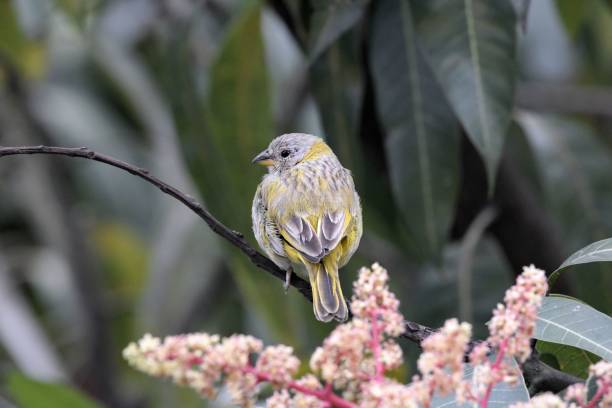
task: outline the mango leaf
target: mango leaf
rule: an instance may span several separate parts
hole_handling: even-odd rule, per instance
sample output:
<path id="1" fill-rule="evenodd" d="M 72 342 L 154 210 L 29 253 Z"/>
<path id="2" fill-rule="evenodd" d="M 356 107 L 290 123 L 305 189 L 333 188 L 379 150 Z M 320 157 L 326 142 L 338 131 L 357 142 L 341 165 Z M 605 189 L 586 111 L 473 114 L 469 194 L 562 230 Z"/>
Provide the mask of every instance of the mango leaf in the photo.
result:
<path id="1" fill-rule="evenodd" d="M 574 253 L 563 262 L 561 266 L 550 275 L 549 279 L 549 286 L 552 286 L 558 278 L 562 269 L 574 265 L 596 262 L 608 262 L 612 261 L 612 238 L 609 238 L 595 242 L 585 247 Z"/>
<path id="2" fill-rule="evenodd" d="M 313 0 L 312 28 L 310 35 L 310 60 L 314 61 L 335 41 L 361 19 L 369 0 Z"/>
<path id="3" fill-rule="evenodd" d="M 606 360 L 612 360 L 612 318 L 579 301 L 565 297 L 549 296 L 544 298 L 543 303 L 538 313 L 534 338 L 550 342 L 572 346 L 591 352 Z"/>
<path id="4" fill-rule="evenodd" d="M 529 394 L 522 374 L 519 374 L 519 380 L 514 386 L 503 382 L 496 385 L 492 390 L 487 406 L 490 407 L 507 407 L 517 402 L 529 401 Z M 473 407 L 472 403 L 457 403 L 454 394 L 443 397 L 434 394 L 431 404 L 431 408 L 437 408 L 444 407 L 448 408 L 457 407 Z M 470 364 L 466 364 L 464 375 L 464 379 L 471 380 L 474 369 Z M 512 359 L 512 365 L 517 366 L 516 360 Z"/>
<path id="5" fill-rule="evenodd" d="M 203 131 L 185 132 L 183 146 L 192 175 L 212 213 L 229 227 L 245 233 L 245 238 L 257 247 L 251 233 L 251 205 L 256 188 L 264 172 L 262 168 L 251 164 L 251 159 L 268 145 L 274 135 L 270 102 L 269 80 L 266 68 L 261 30 L 260 9 L 255 3 L 245 7 L 230 29 L 210 72 L 210 88 L 205 113 L 208 127 Z M 278 306 L 288 301 L 283 295 L 281 282 L 258 270 L 237 250 L 228 247 L 232 254 L 227 264 L 239 289 L 251 318 L 257 317 L 259 323 L 264 323 L 263 331 L 269 333 L 275 340 L 289 343 L 298 342 L 295 335 L 296 324 L 292 324 L 291 309 Z M 300 315 L 311 313 L 312 306 L 301 300 L 304 309 Z M 300 296 L 291 291 L 289 296 Z"/>
<path id="6" fill-rule="evenodd" d="M 566 345 L 542 341 L 537 341 L 536 348 L 545 362 L 548 357 L 553 358 L 556 362 L 557 367 L 564 372 L 586 379 L 588 376 L 588 370 L 590 365 L 595 363 L 600 360 L 600 357 L 582 349 Z"/>
<path id="7" fill-rule="evenodd" d="M 24 73 L 28 76 L 33 77 L 40 77 L 43 73 L 46 66 L 46 51 L 41 42 L 28 38 L 22 30 L 18 22 L 16 10 L 13 6 L 13 2 L 0 2 L 0 53 Z M 2 77 L 0 75 L 0 82 Z"/>
<path id="8" fill-rule="evenodd" d="M 609 169 L 612 164 L 612 159 L 606 146 L 595 131 L 585 122 L 557 115 L 549 115 L 520 112 L 517 116 L 518 122 L 524 130 L 535 155 L 544 203 L 556 220 L 558 231 L 566 247 L 578 249 L 584 247 L 585 243 L 595 242 L 609 237 L 612 229 L 612 219 L 608 204 L 612 198 L 612 185 L 609 178 Z M 612 299 L 609 295 L 609 289 L 612 284 L 612 263 L 604 262 L 597 262 L 565 267 L 562 271 L 578 269 L 581 275 L 572 281 L 577 297 L 605 313 L 612 313 Z M 582 222 L 574 222 L 577 218 Z M 548 282 L 552 286 L 553 280 Z"/>
<path id="9" fill-rule="evenodd" d="M 384 0 L 378 3 L 373 17 L 370 62 L 372 67 L 378 112 L 386 132 L 385 147 L 394 198 L 404 218 L 410 247 L 416 253 L 428 256 L 437 255 L 444 244 L 452 220 L 458 183 L 458 124 L 431 70 L 421 53 L 414 29 L 410 2 L 391 0 Z"/>
<path id="10" fill-rule="evenodd" d="M 318 106 L 322 125 L 324 129 L 323 136 L 339 158 L 343 166 L 351 170 L 358 191 L 361 197 L 368 197 L 368 200 L 362 200 L 363 210 L 368 216 L 366 230 L 375 230 L 377 234 L 393 240 L 396 236 L 397 221 L 393 202 L 387 198 L 392 195 L 384 172 L 385 166 L 383 155 L 369 149 L 372 142 L 364 144 L 360 138 L 361 126 L 361 112 L 367 108 L 363 103 L 365 99 L 363 71 L 361 64 L 361 36 L 358 30 L 350 30 L 346 34 L 330 45 L 310 67 L 310 77 L 312 81 L 312 91 Z"/>
<path id="11" fill-rule="evenodd" d="M 586 22 L 589 11 L 591 5 L 587 2 L 570 0 L 557 0 L 556 3 L 558 13 L 569 35 L 573 37 L 576 35 L 582 25 Z"/>
<path id="12" fill-rule="evenodd" d="M 8 376 L 7 386 L 8 392 L 21 408 L 100 408 L 101 406 L 75 389 L 65 384 L 48 383 L 34 380 L 18 373 L 14 373 Z"/>
<path id="13" fill-rule="evenodd" d="M 146 279 L 148 253 L 144 244 L 126 225 L 115 223 L 106 223 L 98 225 L 94 232 L 94 241 L 102 259 L 106 271 L 107 285 L 108 290 L 119 296 L 123 301 L 128 301 L 140 295 Z"/>
<path id="14" fill-rule="evenodd" d="M 313 79 L 312 88 L 314 96 L 319 108 L 321 120 L 325 132 L 323 136 L 333 149 L 344 166 L 352 170 L 356 179 L 362 177 L 362 171 L 366 168 L 363 164 L 363 154 L 358 138 L 360 112 L 362 108 L 363 92 L 363 80 L 359 63 L 358 46 L 358 35 L 348 35 L 329 47 L 311 67 L 310 74 Z"/>
<path id="15" fill-rule="evenodd" d="M 516 15 L 508 0 L 438 0 L 414 2 L 417 19 L 417 31 L 424 45 L 431 64 L 453 108 L 472 142 L 482 157 L 486 166 L 490 192 L 493 190 L 496 170 L 499 162 L 510 118 L 513 102 L 515 74 L 515 57 Z"/>

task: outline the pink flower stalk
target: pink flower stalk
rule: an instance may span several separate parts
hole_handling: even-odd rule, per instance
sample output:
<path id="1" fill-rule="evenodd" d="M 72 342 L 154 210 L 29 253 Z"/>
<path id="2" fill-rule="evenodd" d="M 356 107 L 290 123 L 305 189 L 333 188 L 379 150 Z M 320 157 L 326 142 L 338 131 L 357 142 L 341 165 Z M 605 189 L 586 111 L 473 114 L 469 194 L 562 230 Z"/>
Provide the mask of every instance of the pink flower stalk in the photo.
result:
<path id="1" fill-rule="evenodd" d="M 136 343 L 131 343 L 123 352 L 124 358 L 134 367 L 152 376 L 171 378 L 175 383 L 192 388 L 207 398 L 214 398 L 217 393 L 216 385 L 224 375 L 226 383 L 235 402 L 243 406 L 252 406 L 252 398 L 256 390 L 257 377 L 243 369 L 249 365 L 251 354 L 260 352 L 264 346 L 261 341 L 251 336 L 237 335 L 222 339 L 218 336 L 204 333 L 165 337 L 163 342 L 159 339 L 148 334 Z M 296 357 L 291 357 L 284 362 L 283 369 L 290 373 L 297 371 Z"/>
<path id="2" fill-rule="evenodd" d="M 378 408 L 382 407 L 389 408 L 416 408 L 419 406 L 415 397 L 414 390 L 407 386 L 390 379 L 386 379 L 381 380 L 371 381 L 364 384 L 362 388 L 362 393 L 359 405 L 360 408 Z"/>
<path id="3" fill-rule="evenodd" d="M 547 284 L 545 272 L 532 266 L 523 268 L 522 274 L 518 276 L 516 284 L 506 291 L 504 300 L 505 304 L 498 304 L 493 313 L 493 317 L 488 324 L 490 335 L 486 343 L 476 347 L 470 355 L 470 362 L 475 366 L 473 386 L 469 392 L 472 398 L 476 398 L 482 408 L 486 407 L 493 388 L 496 384 L 503 381 L 510 383 L 515 382 L 518 377 L 518 368 L 511 366 L 511 357 L 515 358 L 520 362 L 524 362 L 531 353 L 530 340 L 534 332 L 537 313 L 547 289 Z M 490 349 L 497 351 L 495 361 L 491 362 L 487 356 Z"/>
<path id="4" fill-rule="evenodd" d="M 401 348 L 392 339 L 404 332 L 403 316 L 398 312 L 399 302 L 388 288 L 388 272 L 375 262 L 371 269 L 362 268 L 354 285 L 354 292 L 351 304 L 351 310 L 354 316 L 352 321 L 336 327 L 324 342 L 313 354 L 310 361 L 310 366 L 313 372 L 319 373 L 322 379 L 336 388 L 343 389 L 345 398 L 355 401 L 361 397 L 364 385 L 370 381 L 382 382 L 386 371 L 399 367 L 403 362 Z"/>
<path id="5" fill-rule="evenodd" d="M 413 385 L 415 389 L 420 389 L 419 396 L 419 403 L 424 406 L 429 406 L 432 397 L 435 392 L 444 395 L 457 391 L 458 400 L 463 400 L 463 392 L 458 392 L 463 389 L 464 354 L 471 337 L 471 326 L 467 323 L 459 323 L 455 318 L 446 321 L 442 329 L 426 338 L 421 344 L 423 351 L 417 362 L 418 368 L 421 373 L 421 378 L 414 381 Z"/>
<path id="6" fill-rule="evenodd" d="M 366 320 L 370 320 L 375 317 L 381 332 L 391 337 L 396 337 L 402 334 L 405 330 L 403 317 L 399 312 L 399 301 L 392 292 L 388 289 L 388 271 L 375 262 L 371 268 L 361 268 L 358 279 L 353 286 L 353 295 L 351 303 L 351 311 L 354 317 Z"/>
<path id="7" fill-rule="evenodd" d="M 309 375 L 298 381 L 293 380 L 300 363 L 290 347 L 280 345 L 263 348 L 261 341 L 250 336 L 235 335 L 223 339 L 203 333 L 167 337 L 164 341 L 147 334 L 139 342 L 130 344 L 124 351 L 123 356 L 134 367 L 152 376 L 171 378 L 177 384 L 191 387 L 206 398 L 214 398 L 218 392 L 216 388 L 223 379 L 235 403 L 243 407 L 253 407 L 259 383 L 267 382 L 278 388 L 293 390 L 303 394 L 292 398 L 296 406 L 308 408 L 334 406 L 340 408 L 354 408 L 353 404 L 335 395 L 330 387 L 322 387 L 316 378 Z M 288 396 L 276 393 L 270 402 L 272 406 Z M 250 364 L 253 353 L 260 353 L 255 365 Z"/>
<path id="8" fill-rule="evenodd" d="M 124 356 L 134 367 L 151 375 L 171 378 L 178 384 L 189 386 L 207 398 L 215 398 L 218 386 L 223 380 L 235 403 L 245 407 L 253 406 L 260 382 L 270 383 L 278 390 L 267 401 L 268 406 L 329 407 L 349 408 L 355 406 L 352 401 L 356 401 L 366 394 L 371 401 L 382 398 L 397 400 L 406 387 L 384 378 L 384 372 L 402 365 L 402 351 L 392 338 L 404 332 L 403 318 L 398 311 L 399 302 L 388 289 L 388 274 L 380 265 L 374 264 L 371 269 L 362 268 L 355 290 L 351 307 L 355 317 L 351 322 L 338 326 L 315 352 L 310 361 L 311 368 L 325 381 L 323 386 L 314 376 L 309 375 L 299 380 L 292 380 L 299 367 L 299 361 L 293 354 L 292 348 L 282 345 L 263 348 L 261 341 L 250 336 L 235 335 L 224 339 L 203 333 L 168 337 L 163 341 L 146 334 L 138 343 L 131 343 L 124 351 Z M 333 387 L 343 390 L 345 398 L 333 393 Z M 252 360 L 255 354 L 260 354 L 253 365 Z M 375 382 L 379 385 L 375 387 L 370 382 Z"/>

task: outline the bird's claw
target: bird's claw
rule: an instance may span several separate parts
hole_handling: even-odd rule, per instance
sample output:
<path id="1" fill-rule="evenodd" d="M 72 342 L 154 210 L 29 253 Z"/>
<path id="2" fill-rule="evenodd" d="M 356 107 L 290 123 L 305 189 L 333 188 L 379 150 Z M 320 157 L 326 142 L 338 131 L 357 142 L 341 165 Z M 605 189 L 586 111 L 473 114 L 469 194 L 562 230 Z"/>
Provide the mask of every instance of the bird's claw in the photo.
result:
<path id="1" fill-rule="evenodd" d="M 287 268 L 285 279 L 283 286 L 285 294 L 287 294 L 287 293 L 290 286 L 291 280 L 292 271 L 293 272 L 291 268 L 289 268 L 288 270 Z"/>

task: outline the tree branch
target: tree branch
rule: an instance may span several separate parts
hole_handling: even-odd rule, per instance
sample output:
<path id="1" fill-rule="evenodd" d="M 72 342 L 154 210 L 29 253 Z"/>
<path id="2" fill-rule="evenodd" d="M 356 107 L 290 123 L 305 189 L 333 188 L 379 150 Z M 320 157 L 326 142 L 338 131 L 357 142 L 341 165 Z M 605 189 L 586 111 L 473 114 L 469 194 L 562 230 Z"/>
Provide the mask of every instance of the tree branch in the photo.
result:
<path id="1" fill-rule="evenodd" d="M 121 169 L 142 179 L 157 187 L 164 193 L 178 200 L 190 209 L 206 222 L 212 230 L 242 251 L 251 261 L 254 265 L 270 273 L 274 276 L 284 281 L 286 273 L 266 257 L 257 251 L 246 242 L 242 233 L 230 229 L 220 222 L 192 197 L 184 193 L 150 174 L 147 170 L 91 150 L 85 147 L 73 148 L 46 146 L 23 146 L 19 147 L 0 147 L 0 157 L 16 155 L 29 155 L 33 154 L 56 155 L 81 158 L 100 162 Z M 312 294 L 309 283 L 293 274 L 291 284 L 308 299 L 312 301 Z"/>
<path id="2" fill-rule="evenodd" d="M 524 109 L 540 111 L 554 112 L 568 114 L 584 114 L 591 115 L 612 116 L 612 90 L 606 87 L 586 86 L 558 83 L 530 82 L 519 84 L 516 89 L 515 98 L 517 106 Z"/>
<path id="3" fill-rule="evenodd" d="M 73 148 L 46 146 L 23 146 L 19 147 L 0 147 L 0 158 L 7 156 L 41 154 L 74 157 L 100 162 L 118 168 L 143 179 L 158 188 L 164 193 L 178 200 L 190 209 L 206 222 L 212 230 L 242 251 L 251 261 L 254 265 L 266 271 L 282 281 L 285 279 L 285 272 L 278 267 L 270 260 L 252 247 L 246 241 L 242 233 L 230 229 L 220 222 L 192 197 L 184 193 L 150 174 L 147 170 L 108 156 L 93 151 L 85 147 Z M 525 378 L 531 383 L 533 389 L 540 391 L 542 384 L 554 384 L 556 389 L 562 389 L 581 380 L 551 368 L 535 357 L 523 366 Z M 401 337 L 418 344 L 436 330 L 415 322 L 405 321 L 406 331 Z M 312 302 L 312 291 L 308 282 L 293 274 L 290 283 L 296 289 L 307 299 Z M 477 342 L 472 342 L 469 349 L 471 349 Z M 537 385 L 533 388 L 533 384 Z"/>

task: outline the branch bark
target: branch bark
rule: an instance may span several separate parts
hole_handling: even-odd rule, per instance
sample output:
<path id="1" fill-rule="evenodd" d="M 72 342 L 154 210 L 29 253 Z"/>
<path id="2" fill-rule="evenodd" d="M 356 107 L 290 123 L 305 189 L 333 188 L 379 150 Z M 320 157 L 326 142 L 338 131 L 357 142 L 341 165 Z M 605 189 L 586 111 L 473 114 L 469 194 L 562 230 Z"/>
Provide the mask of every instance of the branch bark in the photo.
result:
<path id="1" fill-rule="evenodd" d="M 73 157 L 96 161 L 121 169 L 142 179 L 157 187 L 164 193 L 178 200 L 203 219 L 214 232 L 231 243 L 243 252 L 255 266 L 266 271 L 282 281 L 285 279 L 285 272 L 278 267 L 270 260 L 248 244 L 241 233 L 228 228 L 207 211 L 203 206 L 192 197 L 184 193 L 154 176 L 147 170 L 108 156 L 93 151 L 85 147 L 75 148 L 44 146 L 22 146 L 20 147 L 0 147 L 0 158 L 7 156 L 40 154 Z M 575 377 L 567 375 L 546 365 L 535 357 L 523 366 L 525 378 L 534 380 L 536 384 L 541 384 L 534 389 L 539 391 L 542 384 L 554 384 L 556 389 L 562 389 L 581 380 Z M 401 337 L 418 344 L 436 330 L 415 322 L 405 321 L 406 331 Z M 296 289 L 308 300 L 312 302 L 312 291 L 308 282 L 293 274 L 290 283 Z M 477 342 L 472 342 L 469 349 L 471 349 Z"/>
<path id="2" fill-rule="evenodd" d="M 147 170 L 91 150 L 85 147 L 75 148 L 44 146 L 22 146 L 20 147 L 0 147 L 0 158 L 5 156 L 41 154 L 48 155 L 57 155 L 87 159 L 103 163 L 121 169 L 146 181 L 155 186 L 164 193 L 178 200 L 204 220 L 212 230 L 242 251 L 251 261 L 254 265 L 266 271 L 276 277 L 284 281 L 286 272 L 276 266 L 273 262 L 249 245 L 244 238 L 242 233 L 230 229 L 220 222 L 192 197 L 184 193 L 154 176 Z M 295 288 L 307 298 L 312 301 L 312 294 L 309 283 L 293 274 L 291 284 Z"/>
<path id="3" fill-rule="evenodd" d="M 521 108 L 530 110 L 570 114 L 584 114 L 589 115 L 612 116 L 612 89 L 604 87 L 585 86 L 570 84 L 532 82 L 530 83 L 522 83 L 517 86 L 515 97 L 516 104 Z"/>

